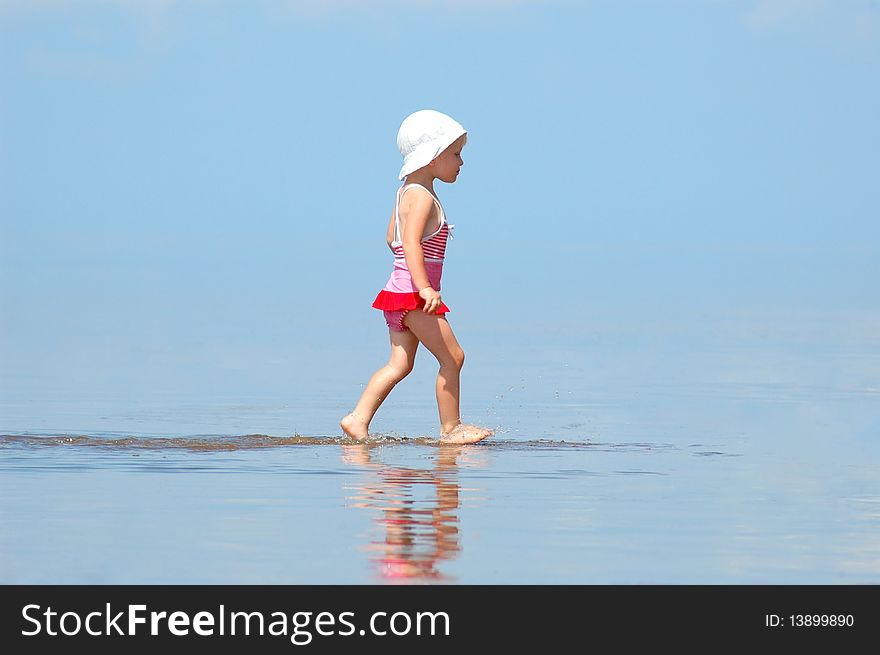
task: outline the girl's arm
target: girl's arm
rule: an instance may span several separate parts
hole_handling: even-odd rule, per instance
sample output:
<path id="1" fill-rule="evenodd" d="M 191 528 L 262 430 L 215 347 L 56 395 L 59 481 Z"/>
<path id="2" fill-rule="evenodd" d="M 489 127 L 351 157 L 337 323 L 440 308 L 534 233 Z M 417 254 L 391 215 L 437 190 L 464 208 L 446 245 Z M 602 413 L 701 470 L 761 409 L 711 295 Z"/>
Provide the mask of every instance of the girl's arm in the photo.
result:
<path id="1" fill-rule="evenodd" d="M 417 189 L 409 194 L 409 202 L 405 204 L 405 221 L 402 226 L 403 233 L 402 237 L 405 259 L 412 279 L 420 295 L 426 302 L 423 311 L 432 313 L 440 307 L 441 302 L 439 293 L 431 287 L 424 261 L 424 254 L 421 244 L 421 239 L 434 208 L 434 199 L 428 192 Z"/>
<path id="2" fill-rule="evenodd" d="M 394 239 L 394 230 L 395 216 L 393 210 L 391 216 L 386 234 L 386 242 L 390 250 L 392 247 L 392 243 Z"/>

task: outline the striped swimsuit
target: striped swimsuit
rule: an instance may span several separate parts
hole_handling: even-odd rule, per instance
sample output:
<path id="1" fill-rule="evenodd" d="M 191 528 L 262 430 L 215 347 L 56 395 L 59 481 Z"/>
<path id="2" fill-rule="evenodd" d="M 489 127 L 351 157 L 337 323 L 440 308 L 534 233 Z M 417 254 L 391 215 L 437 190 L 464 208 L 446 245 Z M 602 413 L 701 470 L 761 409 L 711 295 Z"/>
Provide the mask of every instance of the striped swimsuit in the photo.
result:
<path id="1" fill-rule="evenodd" d="M 394 256 L 393 270 L 386 285 L 378 294 L 372 305 L 376 309 L 383 310 L 386 322 L 390 330 L 407 332 L 408 328 L 402 323 L 406 313 L 414 309 L 423 309 L 425 302 L 419 295 L 406 264 L 400 227 L 399 204 L 404 193 L 411 187 L 418 186 L 428 191 L 424 186 L 417 184 L 407 184 L 400 188 L 396 197 L 394 236 L 391 246 Z M 440 219 L 440 226 L 434 233 L 421 239 L 426 271 L 431 287 L 439 292 L 446 247 L 453 226 L 447 222 L 443 208 L 435 196 L 434 201 L 438 207 Z M 444 314 L 451 310 L 442 302 L 436 314 Z"/>

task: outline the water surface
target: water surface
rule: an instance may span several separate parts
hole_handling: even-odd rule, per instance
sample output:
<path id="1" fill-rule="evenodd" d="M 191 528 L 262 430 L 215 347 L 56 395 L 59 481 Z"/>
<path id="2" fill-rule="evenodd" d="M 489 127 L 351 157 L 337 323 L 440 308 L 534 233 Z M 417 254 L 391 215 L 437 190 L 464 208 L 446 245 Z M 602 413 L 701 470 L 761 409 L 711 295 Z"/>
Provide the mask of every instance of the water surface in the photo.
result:
<path id="1" fill-rule="evenodd" d="M 393 393 L 374 422 L 377 437 L 366 445 L 345 440 L 334 424 L 355 399 L 369 362 L 351 358 L 360 375 L 334 394 L 320 384 L 290 396 L 232 397 L 30 394 L 5 394 L 0 456 L 0 580 L 6 583 L 613 583 L 880 583 L 879 352 L 872 322 L 832 336 L 821 321 L 726 330 L 703 326 L 677 331 L 666 325 L 602 327 L 579 333 L 545 331 L 542 358 L 503 359 L 503 353 L 523 352 L 514 335 L 500 341 L 473 336 L 470 350 L 480 355 L 465 376 L 465 415 L 498 428 L 494 438 L 472 446 L 448 447 L 436 443 L 432 361 L 424 357 L 411 377 Z"/>

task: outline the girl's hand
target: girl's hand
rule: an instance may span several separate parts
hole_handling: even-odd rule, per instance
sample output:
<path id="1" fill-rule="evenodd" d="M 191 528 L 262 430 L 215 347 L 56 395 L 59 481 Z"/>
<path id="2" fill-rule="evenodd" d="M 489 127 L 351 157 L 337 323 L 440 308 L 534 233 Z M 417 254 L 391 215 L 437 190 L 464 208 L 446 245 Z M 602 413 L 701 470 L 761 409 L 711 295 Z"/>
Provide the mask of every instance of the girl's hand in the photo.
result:
<path id="1" fill-rule="evenodd" d="M 441 307 L 441 297 L 439 292 L 435 291 L 432 287 L 428 286 L 419 291 L 419 296 L 426 301 L 422 311 L 426 313 L 433 314 Z"/>

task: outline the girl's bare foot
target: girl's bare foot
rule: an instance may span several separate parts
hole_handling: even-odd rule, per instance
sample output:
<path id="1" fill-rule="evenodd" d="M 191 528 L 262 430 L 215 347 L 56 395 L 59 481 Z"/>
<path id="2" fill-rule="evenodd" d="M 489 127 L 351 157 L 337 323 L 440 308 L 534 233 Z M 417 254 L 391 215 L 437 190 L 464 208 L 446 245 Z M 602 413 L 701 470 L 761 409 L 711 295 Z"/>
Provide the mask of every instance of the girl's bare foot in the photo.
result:
<path id="1" fill-rule="evenodd" d="M 340 426 L 346 435 L 357 440 L 362 440 L 368 438 L 368 425 L 357 413 L 353 412 L 343 418 L 340 422 Z"/>
<path id="2" fill-rule="evenodd" d="M 441 443 L 458 444 L 468 444 L 478 442 L 492 435 L 494 431 L 490 429 L 468 424 L 460 424 L 451 430 L 445 433 L 441 433 L 440 439 Z"/>

